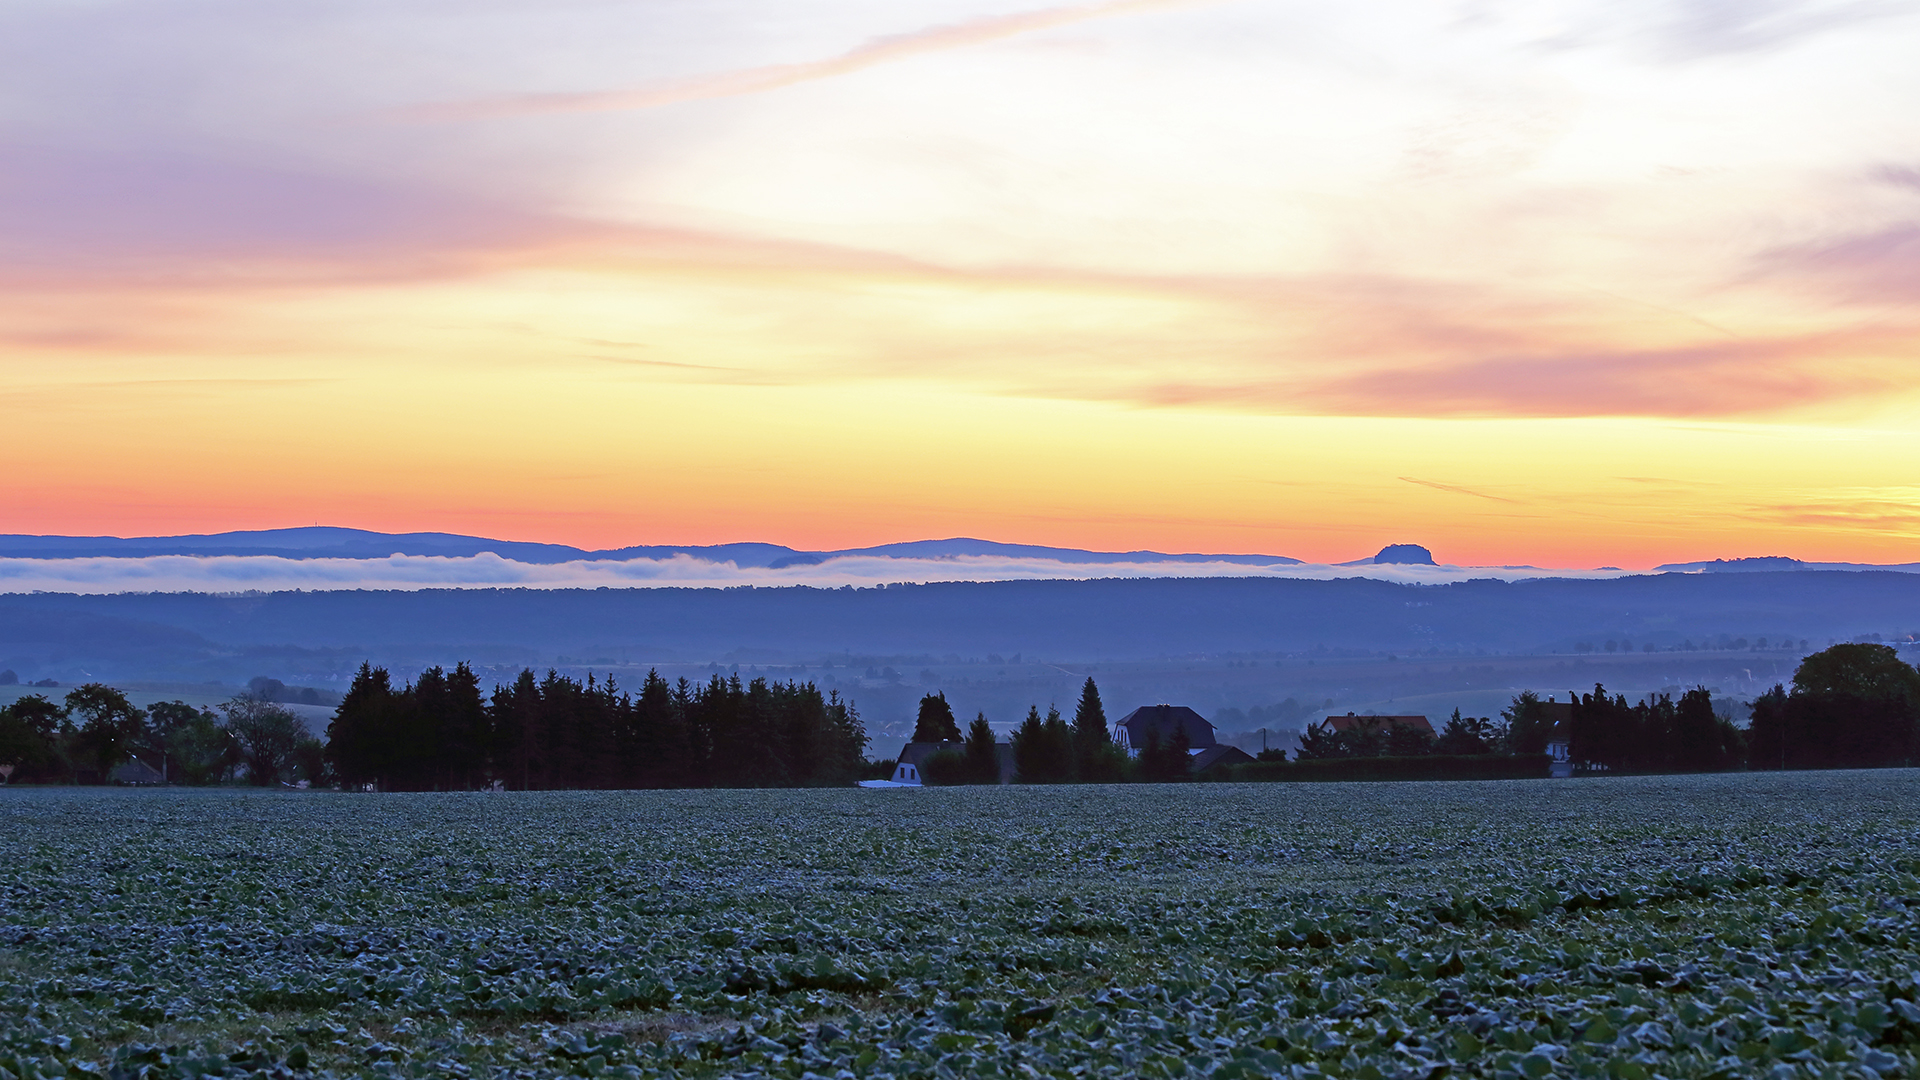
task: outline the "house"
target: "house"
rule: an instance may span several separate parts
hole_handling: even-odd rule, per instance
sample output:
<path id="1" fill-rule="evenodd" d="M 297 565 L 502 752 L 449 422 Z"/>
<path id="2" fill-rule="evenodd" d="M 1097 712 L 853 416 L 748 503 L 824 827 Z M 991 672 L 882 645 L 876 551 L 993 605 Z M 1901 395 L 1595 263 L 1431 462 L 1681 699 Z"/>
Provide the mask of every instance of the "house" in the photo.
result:
<path id="1" fill-rule="evenodd" d="M 1166 704 L 1138 707 L 1116 723 L 1113 732 L 1113 742 L 1131 757 L 1136 757 L 1151 738 L 1162 746 L 1171 745 L 1177 732 L 1184 732 L 1190 752 L 1210 749 L 1218 745 L 1213 725 L 1191 708 Z"/>
<path id="2" fill-rule="evenodd" d="M 1549 777 L 1554 778 L 1567 778 L 1573 775 L 1573 762 L 1571 752 L 1572 704 L 1549 701 L 1539 705 L 1550 725 L 1546 745 L 1546 751 L 1550 758 Z"/>
<path id="3" fill-rule="evenodd" d="M 964 744 L 960 742 L 946 741 L 940 742 L 922 741 L 908 743 L 897 756 L 895 769 L 887 783 L 893 786 L 923 786 L 923 778 L 920 770 L 926 760 L 936 754 L 944 751 L 958 753 L 963 752 Z"/>
<path id="4" fill-rule="evenodd" d="M 1222 743 L 1208 748 L 1193 752 L 1190 758 L 1190 768 L 1193 775 L 1200 776 L 1216 769 L 1222 769 L 1235 765 L 1250 763 L 1257 760 L 1240 748 Z"/>
<path id="5" fill-rule="evenodd" d="M 861 781 L 863 787 L 901 787 L 924 786 L 922 770 L 926 760 L 941 752 L 965 754 L 965 742 L 947 741 L 940 742 L 922 741 L 908 743 L 898 756 L 893 774 L 887 781 Z M 1010 785 L 1014 772 L 1014 761 L 1011 744 L 1003 742 L 995 742 L 998 783 Z"/>
<path id="6" fill-rule="evenodd" d="M 130 758 L 127 762 L 111 770 L 109 777 L 112 783 L 138 785 L 157 785 L 165 782 L 162 774 L 137 758 Z"/>
<path id="7" fill-rule="evenodd" d="M 1431 737 L 1436 735 L 1431 724 L 1424 715 L 1369 715 L 1361 716 L 1351 712 L 1341 716 L 1327 716 L 1323 723 L 1327 730 L 1338 733 L 1354 731 L 1401 729 L 1411 729 Z"/>

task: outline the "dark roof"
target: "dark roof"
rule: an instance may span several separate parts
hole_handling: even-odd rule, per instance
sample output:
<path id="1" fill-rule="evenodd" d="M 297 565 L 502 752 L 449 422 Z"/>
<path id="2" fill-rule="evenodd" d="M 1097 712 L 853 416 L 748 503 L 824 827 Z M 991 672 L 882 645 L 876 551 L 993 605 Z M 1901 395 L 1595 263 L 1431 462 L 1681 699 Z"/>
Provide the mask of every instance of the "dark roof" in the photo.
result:
<path id="1" fill-rule="evenodd" d="M 113 769 L 109 775 L 112 781 L 124 784 L 158 784 L 163 782 L 162 774 L 135 757 Z"/>
<path id="2" fill-rule="evenodd" d="M 945 741 L 941 742 L 921 741 L 907 743 L 896 759 L 896 764 L 905 763 L 920 769 L 928 758 L 943 751 L 958 754 L 965 754 L 965 743 L 961 741 Z M 1010 783 L 1015 771 L 1011 745 L 1004 741 L 996 741 L 995 746 L 1000 784 Z"/>
<path id="3" fill-rule="evenodd" d="M 1429 720 L 1423 715 L 1371 715 L 1361 716 L 1350 713 L 1343 716 L 1328 716 L 1324 723 L 1329 730 L 1339 732 L 1376 727 L 1405 727 L 1424 732 L 1429 735 L 1435 734 Z"/>
<path id="4" fill-rule="evenodd" d="M 931 741 L 908 742 L 897 757 L 897 764 L 909 764 L 917 767 L 923 765 L 926 759 L 942 751 L 957 753 L 964 753 L 964 743 L 956 741 L 935 742 Z"/>
<path id="5" fill-rule="evenodd" d="M 1197 775 L 1214 768 L 1253 762 L 1254 758 L 1238 747 L 1226 744 L 1218 744 L 1192 756 L 1190 763 L 1191 771 Z"/>
<path id="6" fill-rule="evenodd" d="M 1217 742 L 1213 725 L 1190 707 L 1162 704 L 1139 707 L 1120 720 L 1117 726 L 1126 729 L 1129 744 L 1136 748 L 1144 746 L 1150 732 L 1155 733 L 1162 745 L 1171 744 L 1176 730 L 1184 729 L 1190 749 L 1212 748 Z"/>
<path id="7" fill-rule="evenodd" d="M 1549 728 L 1547 741 L 1567 743 L 1571 741 L 1573 706 L 1571 702 L 1548 701 L 1539 703 L 1538 707 L 1548 722 Z"/>

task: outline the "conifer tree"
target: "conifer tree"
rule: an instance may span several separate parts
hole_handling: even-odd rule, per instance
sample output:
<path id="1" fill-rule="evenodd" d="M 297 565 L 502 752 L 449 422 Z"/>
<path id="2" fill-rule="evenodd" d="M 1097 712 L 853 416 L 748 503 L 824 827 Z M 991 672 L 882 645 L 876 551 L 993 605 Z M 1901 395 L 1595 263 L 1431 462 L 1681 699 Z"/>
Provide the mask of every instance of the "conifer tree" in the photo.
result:
<path id="1" fill-rule="evenodd" d="M 999 782 L 999 765 L 997 744 L 990 726 L 983 713 L 979 713 L 971 724 L 967 733 L 964 746 L 965 771 L 968 783 L 991 784 Z"/>
<path id="2" fill-rule="evenodd" d="M 962 739 L 954 713 L 942 690 L 936 694 L 926 695 L 921 699 L 912 742 L 957 742 Z"/>
<path id="3" fill-rule="evenodd" d="M 388 671 L 363 662 L 339 705 L 327 730 L 328 755 L 338 775 L 350 786 L 379 782 L 388 765 L 388 734 L 384 729 L 393 709 L 393 691 Z"/>
<path id="4" fill-rule="evenodd" d="M 1031 706 L 1028 714 L 1013 734 L 1011 739 L 1017 779 L 1023 783 L 1044 782 L 1046 770 L 1043 721 L 1036 706 Z"/>

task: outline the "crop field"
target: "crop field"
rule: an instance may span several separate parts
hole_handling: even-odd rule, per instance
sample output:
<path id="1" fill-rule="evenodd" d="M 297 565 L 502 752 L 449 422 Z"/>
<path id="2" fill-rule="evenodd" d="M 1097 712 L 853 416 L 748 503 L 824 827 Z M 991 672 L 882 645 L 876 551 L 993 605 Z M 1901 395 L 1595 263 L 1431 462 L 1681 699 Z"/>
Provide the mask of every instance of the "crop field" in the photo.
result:
<path id="1" fill-rule="evenodd" d="M 230 791 L 0 790 L 0 1077 L 245 1075 L 830 1077 L 1117 1076 L 1906 1077 L 1920 1075 L 1920 771 L 1519 782 L 404 795 Z"/>

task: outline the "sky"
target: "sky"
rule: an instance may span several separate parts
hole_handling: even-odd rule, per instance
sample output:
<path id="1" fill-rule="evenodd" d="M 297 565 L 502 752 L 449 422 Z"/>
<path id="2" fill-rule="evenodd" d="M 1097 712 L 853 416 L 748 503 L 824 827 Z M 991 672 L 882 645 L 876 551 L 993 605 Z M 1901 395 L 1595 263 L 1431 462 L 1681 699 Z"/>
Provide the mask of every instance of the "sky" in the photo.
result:
<path id="1" fill-rule="evenodd" d="M 950 536 L 1097 549 L 1274 553 L 1326 564 L 1412 541 L 1454 565 L 1619 566 L 1768 554 L 1874 563 L 1920 560 L 1920 3 L 1885 1 L 1322 3 L 1251 0 L 760 2 L 12 0 L 0 21 L 0 532 L 144 535 L 324 524 L 394 531 L 438 530 L 593 547 L 758 540 L 817 550 Z"/>

